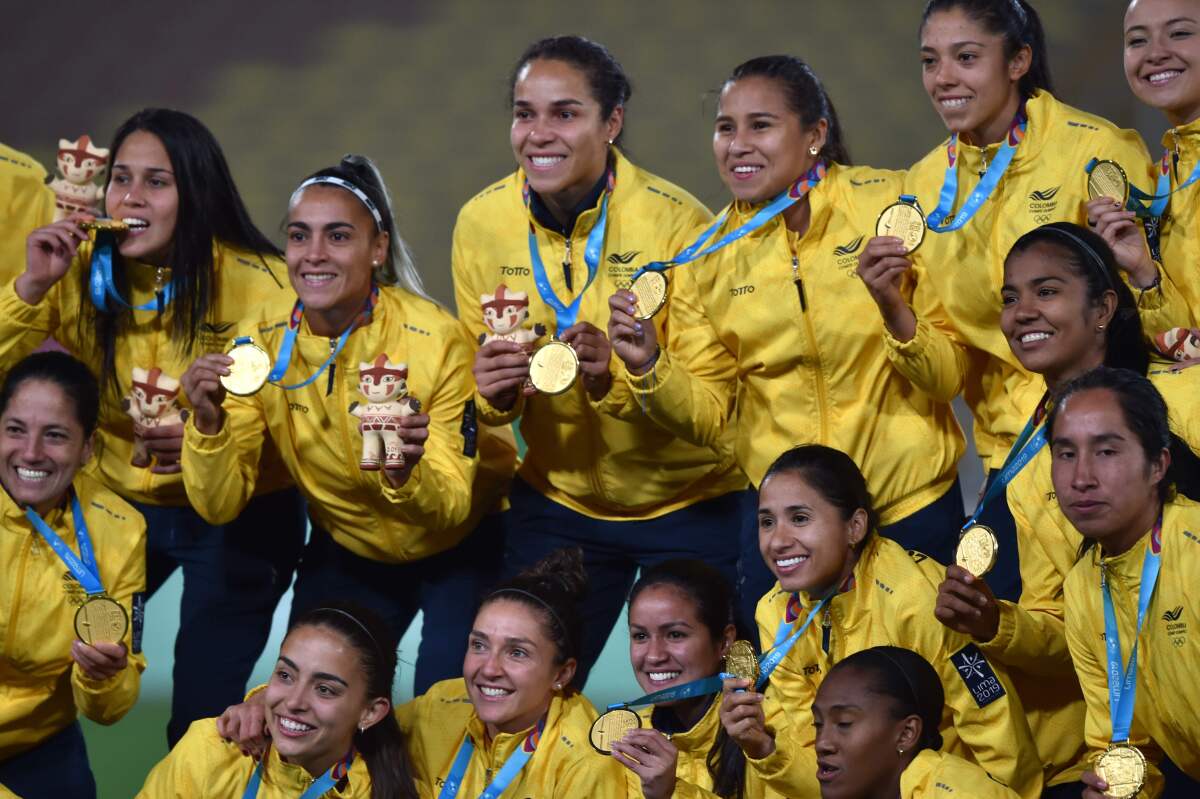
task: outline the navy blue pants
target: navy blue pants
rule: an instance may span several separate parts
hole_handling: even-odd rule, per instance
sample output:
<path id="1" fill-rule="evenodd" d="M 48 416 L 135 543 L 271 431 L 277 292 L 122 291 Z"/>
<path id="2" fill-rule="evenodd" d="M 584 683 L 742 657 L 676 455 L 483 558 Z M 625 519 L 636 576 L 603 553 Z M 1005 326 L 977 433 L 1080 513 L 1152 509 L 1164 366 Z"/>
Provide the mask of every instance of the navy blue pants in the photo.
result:
<path id="1" fill-rule="evenodd" d="M 147 522 L 147 593 L 151 596 L 178 567 L 183 569 L 183 586 L 179 629 L 175 640 L 171 715 L 167 729 L 168 745 L 173 747 L 194 720 L 216 716 L 243 699 L 249 676 L 267 641 L 275 608 L 290 584 L 303 545 L 306 523 L 303 500 L 297 490 L 290 489 L 254 498 L 231 525 L 208 525 L 191 507 L 171 507 L 136 504 Z"/>
<path id="2" fill-rule="evenodd" d="M 80 723 L 76 721 L 32 749 L 0 763 L 0 783 L 24 799 L 96 799 L 97 787 L 90 767 Z"/>
<path id="3" fill-rule="evenodd" d="M 999 551 L 995 568 L 984 578 L 997 598 L 1015 602 L 1019 600 L 1021 589 L 1021 578 L 1019 568 L 1019 552 L 1015 522 L 1006 500 L 1006 492 L 1003 492 L 990 501 L 977 521 L 992 529 L 996 535 L 999 542 Z M 996 479 L 1000 470 L 994 469 L 989 471 L 987 482 L 989 488 Z"/>
<path id="4" fill-rule="evenodd" d="M 506 574 L 511 575 L 534 564 L 556 548 L 582 547 L 589 584 L 582 608 L 584 626 L 582 652 L 574 683 L 581 688 L 600 654 L 625 603 L 638 569 L 675 558 L 692 558 L 704 561 L 721 571 L 733 584 L 737 577 L 738 539 L 742 492 L 736 492 L 697 503 L 654 519 L 627 521 L 599 520 L 576 512 L 549 499 L 518 478 L 513 481 L 510 493 L 511 508 L 504 562 Z"/>
<path id="5" fill-rule="evenodd" d="M 461 676 L 467 642 L 481 595 L 495 583 L 503 547 L 504 517 L 497 514 L 486 516 L 474 531 L 454 548 L 425 559 L 401 564 L 384 563 L 360 556 L 337 544 L 327 532 L 315 525 L 299 566 L 292 607 L 292 616 L 331 602 L 349 601 L 379 613 L 398 642 L 419 610 L 424 612 L 421 639 L 415 665 L 414 694 L 421 694 L 437 681 Z"/>
<path id="6" fill-rule="evenodd" d="M 952 485 L 942 496 L 923 508 L 896 522 L 881 529 L 880 534 L 895 540 L 907 549 L 920 551 L 944 563 L 952 562 L 960 528 L 964 520 L 961 489 L 957 478 Z M 739 612 L 753 624 L 754 611 L 758 601 L 775 584 L 775 578 L 765 563 L 760 553 L 757 523 L 757 493 L 752 491 L 746 496 L 743 514 L 740 594 L 742 606 Z"/>

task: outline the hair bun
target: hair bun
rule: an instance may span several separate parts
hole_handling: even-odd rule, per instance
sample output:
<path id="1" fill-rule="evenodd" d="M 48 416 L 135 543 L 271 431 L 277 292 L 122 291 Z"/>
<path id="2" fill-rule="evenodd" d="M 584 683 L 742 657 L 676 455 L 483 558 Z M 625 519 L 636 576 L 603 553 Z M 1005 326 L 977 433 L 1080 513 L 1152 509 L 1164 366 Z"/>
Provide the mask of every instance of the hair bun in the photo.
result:
<path id="1" fill-rule="evenodd" d="M 582 549 L 578 547 L 569 547 L 552 551 L 535 564 L 519 574 L 518 579 L 527 580 L 549 590 L 562 593 L 573 599 L 578 600 L 586 593 L 588 580 L 584 566 Z"/>

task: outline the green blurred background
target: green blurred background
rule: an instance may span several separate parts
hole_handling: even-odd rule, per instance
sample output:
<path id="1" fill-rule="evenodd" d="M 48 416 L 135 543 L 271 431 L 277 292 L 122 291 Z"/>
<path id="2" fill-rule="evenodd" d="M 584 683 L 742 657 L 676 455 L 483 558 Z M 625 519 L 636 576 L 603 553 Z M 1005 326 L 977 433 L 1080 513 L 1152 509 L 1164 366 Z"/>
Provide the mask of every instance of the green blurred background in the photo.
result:
<path id="1" fill-rule="evenodd" d="M 444 0 L 438 3 L 299 0 L 284 2 L 151 3 L 138 1 L 107 5 L 66 2 L 5 7 L 1 140 L 34 156 L 53 172 L 57 139 L 87 133 L 103 145 L 121 120 L 143 106 L 162 105 L 188 110 L 207 123 L 222 143 L 244 196 L 260 225 L 277 236 L 288 196 L 301 177 L 353 151 L 376 159 L 394 195 L 396 215 L 433 295 L 452 303 L 448 254 L 454 216 L 465 199 L 514 168 L 508 144 L 507 76 L 515 58 L 535 37 L 578 32 L 607 44 L 633 78 L 634 95 L 627 109 L 627 148 L 634 161 L 686 187 L 715 209 L 725 202 L 709 147 L 714 90 L 734 65 L 752 56 L 781 52 L 804 56 L 824 80 L 840 114 L 856 162 L 904 169 L 945 136 L 920 84 L 916 39 L 921 0 L 884 3 L 871 0 L 758 0 L 736 3 L 707 0 L 609 0 L 603 3 Z M 1121 72 L 1121 0 L 1044 0 L 1038 4 L 1047 28 L 1059 97 L 1143 133 L 1154 150 L 1164 122 L 1132 100 Z M 85 727 L 94 766 L 104 798 L 132 796 L 152 764 L 164 754 L 173 644 L 181 584 L 177 574 L 148 604 L 146 646 L 149 663 L 140 704 L 114 728 Z M 593 674 L 587 693 L 598 704 L 638 695 L 627 663 L 622 623 Z M 404 663 L 398 684 L 398 701 L 411 695 L 412 667 Z M 284 601 L 267 653 L 276 653 L 288 604 Z M 416 628 L 403 641 L 401 658 L 409 661 L 418 641 Z M 273 657 L 261 659 L 254 679 L 264 680 Z M 975 486 L 976 465 L 966 462 L 964 470 Z"/>

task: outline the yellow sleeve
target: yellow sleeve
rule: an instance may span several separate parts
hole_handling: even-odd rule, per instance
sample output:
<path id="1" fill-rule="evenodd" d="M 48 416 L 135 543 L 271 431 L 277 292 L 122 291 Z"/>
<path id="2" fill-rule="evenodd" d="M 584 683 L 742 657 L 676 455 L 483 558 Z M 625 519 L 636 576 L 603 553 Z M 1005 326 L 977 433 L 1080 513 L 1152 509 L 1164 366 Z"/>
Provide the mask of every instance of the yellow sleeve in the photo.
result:
<path id="1" fill-rule="evenodd" d="M 140 688 L 140 676 L 146 666 L 145 656 L 141 651 L 133 652 L 134 635 L 140 639 L 141 607 L 134 608 L 135 594 L 143 594 L 146 589 L 145 566 L 145 522 L 137 515 L 137 533 L 117 579 L 107 586 L 109 596 L 121 604 L 129 615 L 130 623 L 123 641 L 128 653 L 126 666 L 121 672 L 106 680 L 97 681 L 87 677 L 77 663 L 73 663 L 71 677 L 73 697 L 76 707 L 85 717 L 99 724 L 110 725 L 120 720 L 136 703 Z"/>
<path id="2" fill-rule="evenodd" d="M 253 495 L 258 476 L 258 463 L 267 429 L 267 424 L 261 398 L 257 395 L 249 397 L 227 395 L 224 405 L 225 419 L 221 429 L 213 435 L 205 435 L 196 428 L 194 413 L 186 422 L 181 461 L 184 485 L 190 504 L 209 524 L 228 524 L 238 517 Z"/>
<path id="3" fill-rule="evenodd" d="M 885 349 L 889 359 L 898 372 L 918 388 L 941 402 L 949 402 L 962 392 L 968 365 L 967 350 L 944 311 L 932 280 L 918 263 L 914 263 L 913 272 L 917 279 L 911 302 L 917 321 L 915 337 L 906 342 L 897 341 L 884 326 Z"/>
<path id="4" fill-rule="evenodd" d="M 63 278 L 51 288 L 38 305 L 28 305 L 15 291 L 15 279 L 0 289 L 0 370 L 7 370 L 24 357 L 57 331 L 59 323 L 58 305 L 62 280 L 78 279 L 78 273 L 72 267 Z"/>
<path id="5" fill-rule="evenodd" d="M 1148 289 L 1142 289 L 1128 282 L 1128 275 L 1124 276 L 1135 298 L 1148 345 L 1153 346 L 1153 339 L 1157 334 L 1175 327 L 1194 327 L 1192 313 L 1187 300 L 1173 281 L 1166 269 L 1158 265 L 1159 283 Z"/>
<path id="6" fill-rule="evenodd" d="M 0 784 L 0 799 L 22 799 L 19 796 L 2 784 Z"/>
<path id="7" fill-rule="evenodd" d="M 764 759 L 746 758 L 748 785 L 755 781 L 784 797 L 817 797 L 821 792 L 817 778 L 817 757 L 815 751 L 815 737 L 811 707 L 815 695 L 807 696 L 786 710 L 769 692 L 764 701 L 767 725 L 775 740 L 775 750 Z"/>
<path id="8" fill-rule="evenodd" d="M 200 799 L 212 795 L 209 791 L 209 776 L 221 767 L 220 747 L 224 746 L 216 732 L 214 719 L 200 719 L 190 725 L 186 734 L 166 756 L 154 766 L 135 799 Z"/>
<path id="9" fill-rule="evenodd" d="M 1075 673 L 1066 642 L 1063 615 L 1063 590 L 1062 577 L 1044 550 L 1041 536 L 1033 531 L 1010 490 L 1009 505 L 1017 528 L 1021 551 L 1020 566 L 1022 592 L 1018 603 L 999 601 L 1000 619 L 997 635 L 990 641 L 980 644 L 980 648 L 1000 662 L 1029 674 L 1070 679 Z"/>
<path id="10" fill-rule="evenodd" d="M 555 775 L 553 789 L 547 796 L 564 797 L 576 797 L 580 799 L 627 799 L 627 786 L 623 767 L 611 757 L 599 757 L 591 753 L 584 753 L 583 756 L 573 758 L 559 765 L 560 772 Z"/>

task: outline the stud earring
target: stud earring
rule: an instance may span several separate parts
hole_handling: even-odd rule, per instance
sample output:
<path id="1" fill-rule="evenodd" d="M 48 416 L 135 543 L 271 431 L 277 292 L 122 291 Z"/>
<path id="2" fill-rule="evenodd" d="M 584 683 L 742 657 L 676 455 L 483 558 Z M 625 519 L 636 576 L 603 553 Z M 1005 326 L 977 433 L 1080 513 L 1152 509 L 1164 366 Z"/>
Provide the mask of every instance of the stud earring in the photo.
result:
<path id="1" fill-rule="evenodd" d="M 609 139 L 608 142 L 609 145 L 612 145 L 614 141 L 613 139 Z"/>
<path id="2" fill-rule="evenodd" d="M 898 754 L 902 755 L 905 751 L 906 750 L 902 747 L 898 747 L 897 750 Z"/>
<path id="3" fill-rule="evenodd" d="M 562 684 L 560 683 L 556 683 L 555 682 L 554 687 L 556 691 L 561 691 L 562 689 Z"/>
<path id="4" fill-rule="evenodd" d="M 1099 324 L 1098 326 L 1097 324 L 1097 331 L 1103 331 L 1105 327 L 1103 324 Z"/>
<path id="5" fill-rule="evenodd" d="M 815 157 L 820 153 L 819 148 L 813 145 L 808 150 L 811 155 Z"/>

